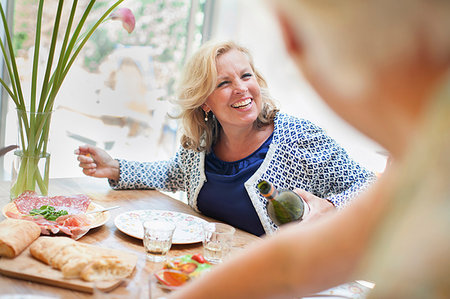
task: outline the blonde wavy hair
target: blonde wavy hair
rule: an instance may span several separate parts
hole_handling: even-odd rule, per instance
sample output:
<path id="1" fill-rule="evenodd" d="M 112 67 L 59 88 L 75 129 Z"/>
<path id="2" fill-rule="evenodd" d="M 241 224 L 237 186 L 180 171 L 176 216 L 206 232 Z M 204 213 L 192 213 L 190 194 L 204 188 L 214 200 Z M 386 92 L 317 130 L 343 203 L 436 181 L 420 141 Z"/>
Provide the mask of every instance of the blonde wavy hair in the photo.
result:
<path id="1" fill-rule="evenodd" d="M 214 90 L 216 86 L 217 76 L 217 58 L 231 50 L 237 50 L 245 54 L 254 73 L 257 81 L 261 89 L 262 109 L 254 124 L 256 128 L 261 128 L 273 123 L 276 114 L 279 110 L 276 106 L 275 102 L 268 92 L 267 83 L 259 71 L 255 69 L 252 57 L 249 50 L 231 41 L 221 42 L 210 42 L 202 45 L 199 49 L 187 62 L 182 73 L 178 89 L 178 97 L 174 102 L 179 108 L 180 112 L 175 118 L 181 119 L 183 130 L 181 138 L 181 144 L 184 148 L 199 151 L 204 151 L 209 152 L 219 137 L 221 125 L 214 116 L 205 121 L 205 115 L 201 105 L 204 104 L 208 97 Z"/>

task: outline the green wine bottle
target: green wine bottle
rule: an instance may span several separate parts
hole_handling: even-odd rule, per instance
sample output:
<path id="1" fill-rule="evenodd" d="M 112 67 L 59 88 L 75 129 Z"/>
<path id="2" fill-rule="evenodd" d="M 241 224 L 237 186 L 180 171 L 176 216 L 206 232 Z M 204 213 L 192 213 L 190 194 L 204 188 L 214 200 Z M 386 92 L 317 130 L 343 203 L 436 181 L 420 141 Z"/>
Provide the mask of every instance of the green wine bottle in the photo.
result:
<path id="1" fill-rule="evenodd" d="M 292 221 L 301 221 L 305 215 L 309 212 L 309 207 L 299 195 L 292 191 L 283 189 L 278 191 L 272 184 L 264 180 L 263 180 L 258 183 L 257 187 L 262 195 L 268 200 L 267 205 L 267 209 L 269 216 L 275 224 L 279 226 Z"/>

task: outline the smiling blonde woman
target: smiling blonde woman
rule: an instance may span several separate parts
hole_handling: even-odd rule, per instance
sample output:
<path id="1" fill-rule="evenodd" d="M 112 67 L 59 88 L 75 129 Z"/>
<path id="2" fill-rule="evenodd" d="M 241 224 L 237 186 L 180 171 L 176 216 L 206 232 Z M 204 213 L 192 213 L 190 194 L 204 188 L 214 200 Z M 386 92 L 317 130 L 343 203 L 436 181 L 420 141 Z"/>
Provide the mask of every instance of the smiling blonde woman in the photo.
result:
<path id="1" fill-rule="evenodd" d="M 114 160 L 105 151 L 89 146 L 82 146 L 75 150 L 85 175 L 108 178 L 112 187 L 116 189 L 145 189 L 154 188 L 167 191 L 185 191 L 190 207 L 208 216 L 228 223 L 258 236 L 275 232 L 278 227 L 269 217 L 266 207 L 266 199 L 258 192 L 257 185 L 260 180 L 267 180 L 277 188 L 288 189 L 299 188 L 302 196 L 312 209 L 303 222 L 311 221 L 345 206 L 374 180 L 374 175 L 349 158 L 345 150 L 341 147 L 320 128 L 308 121 L 279 112 L 267 90 L 267 83 L 255 68 L 249 52 L 244 48 L 232 42 L 210 43 L 202 46 L 190 59 L 184 68 L 178 100 L 183 128 L 180 151 L 169 161 L 147 162 Z"/>

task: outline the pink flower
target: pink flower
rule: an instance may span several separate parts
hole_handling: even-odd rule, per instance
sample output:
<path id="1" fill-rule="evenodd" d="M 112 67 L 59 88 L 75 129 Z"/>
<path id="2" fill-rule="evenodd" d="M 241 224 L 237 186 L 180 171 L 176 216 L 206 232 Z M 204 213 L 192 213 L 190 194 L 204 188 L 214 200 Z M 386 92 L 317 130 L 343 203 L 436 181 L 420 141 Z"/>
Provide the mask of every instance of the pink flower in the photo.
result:
<path id="1" fill-rule="evenodd" d="M 127 8 L 118 8 L 118 9 L 112 12 L 109 17 L 113 20 L 120 20 L 122 21 L 122 25 L 127 32 L 130 33 L 134 30 L 135 26 L 135 18 L 131 10 Z"/>

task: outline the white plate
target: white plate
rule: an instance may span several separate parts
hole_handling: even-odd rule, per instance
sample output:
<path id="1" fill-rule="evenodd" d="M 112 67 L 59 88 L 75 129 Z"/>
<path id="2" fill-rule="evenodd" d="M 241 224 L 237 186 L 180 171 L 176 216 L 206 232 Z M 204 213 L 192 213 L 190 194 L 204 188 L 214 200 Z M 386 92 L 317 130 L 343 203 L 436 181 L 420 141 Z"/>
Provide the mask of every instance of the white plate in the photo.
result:
<path id="1" fill-rule="evenodd" d="M 356 281 L 354 282 L 345 283 L 319 293 L 309 296 L 302 297 L 302 299 L 318 299 L 323 298 L 332 299 L 330 298 L 337 299 L 343 298 L 352 299 L 363 299 L 367 298 L 371 290 L 374 286 L 374 284 L 369 282 Z"/>
<path id="2" fill-rule="evenodd" d="M 128 235 L 139 239 L 143 239 L 143 234 L 142 221 L 163 219 L 176 224 L 176 228 L 174 234 L 172 244 L 188 244 L 201 242 L 203 238 L 202 233 L 202 225 L 207 222 L 201 218 L 183 213 L 164 210 L 137 210 L 123 213 L 117 216 L 114 221 L 115 226 L 122 232 Z"/>
<path id="3" fill-rule="evenodd" d="M 103 211 L 105 212 L 94 213 L 86 215 L 87 217 L 91 219 L 92 222 L 91 229 L 99 227 L 105 224 L 110 218 L 110 212 L 108 211 Z M 91 202 L 86 212 L 104 209 L 105 207 L 93 202 Z"/>
<path id="4" fill-rule="evenodd" d="M 87 215 L 87 216 L 91 221 L 92 224 L 90 229 L 95 228 L 103 225 L 109 220 L 110 216 L 109 210 L 104 212 L 92 214 Z M 2 213 L 5 217 L 9 218 L 6 214 L 7 211 L 12 212 L 18 214 L 20 214 L 15 205 L 14 202 L 11 202 L 6 205 L 2 208 Z M 87 209 L 87 211 L 91 211 L 103 209 L 104 207 L 100 205 L 93 202 L 91 202 Z"/>
<path id="5" fill-rule="evenodd" d="M 0 299 L 58 299 L 59 297 L 50 296 L 42 295 L 24 294 L 7 294 L 3 295 L 0 295 Z"/>

